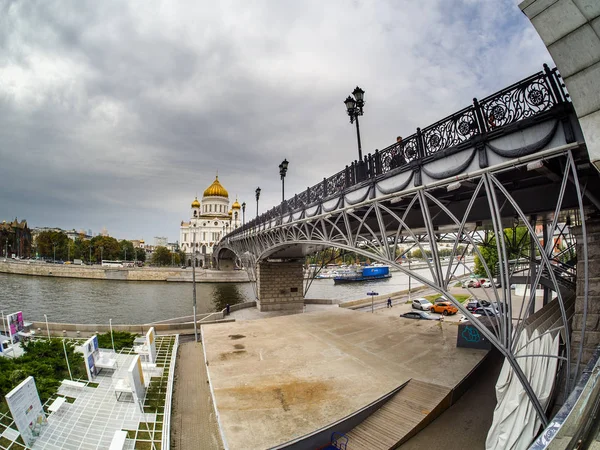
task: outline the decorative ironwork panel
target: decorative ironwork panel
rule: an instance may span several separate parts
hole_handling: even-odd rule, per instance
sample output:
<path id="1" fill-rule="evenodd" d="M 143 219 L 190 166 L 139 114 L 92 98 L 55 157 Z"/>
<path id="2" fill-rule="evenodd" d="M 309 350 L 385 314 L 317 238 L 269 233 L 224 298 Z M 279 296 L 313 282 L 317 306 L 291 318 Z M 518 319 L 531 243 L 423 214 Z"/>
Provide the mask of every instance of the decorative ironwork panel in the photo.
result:
<path id="1" fill-rule="evenodd" d="M 551 92 L 551 88 L 546 75 L 541 72 L 479 102 L 480 103 L 486 124 L 487 129 L 491 131 L 495 129 L 536 115 L 553 107 L 556 103 Z"/>
<path id="2" fill-rule="evenodd" d="M 343 170 L 336 174 L 326 180 L 327 186 L 327 197 L 342 192 L 345 188 L 345 182 L 346 184 L 345 175 L 345 171 Z"/>
<path id="3" fill-rule="evenodd" d="M 297 195 L 298 204 L 297 206 L 298 208 L 302 208 L 306 206 L 308 203 L 308 191 L 303 191 L 303 192 Z"/>
<path id="4" fill-rule="evenodd" d="M 417 135 L 415 134 L 403 139 L 401 143 L 396 143 L 386 148 L 380 152 L 381 162 L 381 173 L 385 173 L 397 168 L 405 165 L 418 158 L 418 152 Z"/>
<path id="5" fill-rule="evenodd" d="M 322 181 L 311 188 L 311 203 L 317 201 L 322 201 L 324 197 L 323 185 Z"/>
<path id="6" fill-rule="evenodd" d="M 475 111 L 473 107 L 469 107 L 461 111 L 426 128 L 422 131 L 425 154 L 427 156 L 462 143 L 470 139 L 478 133 Z"/>

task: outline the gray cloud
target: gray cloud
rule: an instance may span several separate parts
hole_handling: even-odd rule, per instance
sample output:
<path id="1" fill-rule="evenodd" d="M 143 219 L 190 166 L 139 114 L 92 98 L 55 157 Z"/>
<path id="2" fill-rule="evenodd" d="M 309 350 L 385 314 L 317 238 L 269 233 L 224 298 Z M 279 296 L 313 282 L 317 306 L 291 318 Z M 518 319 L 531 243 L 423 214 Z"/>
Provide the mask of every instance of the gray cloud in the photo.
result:
<path id="1" fill-rule="evenodd" d="M 31 225 L 100 230 L 104 225 L 115 238 L 151 238 L 158 234 L 177 240 L 180 220 L 188 218 L 190 201 L 211 183 L 216 172 L 232 197 L 248 203 L 247 217 L 255 215 L 254 188 L 262 186 L 261 212 L 280 200 L 280 184 L 277 166 L 284 157 L 291 161 L 285 187 L 290 196 L 334 173 L 357 157 L 355 134 L 341 102 L 357 84 L 366 89 L 365 115 L 360 119 L 365 151 L 388 146 L 398 134 L 409 134 L 469 104 L 473 96 L 483 97 L 540 69 L 550 59 L 542 43 L 513 0 L 360 1 L 252 2 L 97 2 L 74 0 L 58 2 L 7 2 L 0 5 L 0 155 L 1 164 L 0 219 L 26 218 Z"/>

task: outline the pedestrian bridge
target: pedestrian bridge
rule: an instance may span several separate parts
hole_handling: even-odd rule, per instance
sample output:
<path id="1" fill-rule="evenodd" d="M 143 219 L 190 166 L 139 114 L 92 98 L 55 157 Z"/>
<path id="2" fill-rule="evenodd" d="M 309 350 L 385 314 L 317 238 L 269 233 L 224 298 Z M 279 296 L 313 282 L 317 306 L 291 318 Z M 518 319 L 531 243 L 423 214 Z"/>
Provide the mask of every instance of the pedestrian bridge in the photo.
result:
<path id="1" fill-rule="evenodd" d="M 572 323 L 577 271 L 585 274 L 587 286 L 588 260 L 588 227 L 585 216 L 600 210 L 598 172 L 590 165 L 583 136 L 558 70 L 544 66 L 544 70 L 485 98 L 449 116 L 384 149 L 376 151 L 287 200 L 225 236 L 213 252 L 217 262 L 230 259 L 245 267 L 256 284 L 257 303 L 260 309 L 302 309 L 305 286 L 303 264 L 306 256 L 332 247 L 382 262 L 445 295 L 503 353 L 534 407 L 538 427 L 549 423 L 546 408 L 549 400 L 533 386 L 531 369 L 517 362 L 537 358 L 541 363 L 533 372 L 559 370 L 568 394 L 581 366 L 592 357 L 582 352 L 586 323 Z M 475 255 L 486 278 L 496 278 L 501 287 L 484 290 L 487 298 L 498 306 L 487 322 L 475 317 L 449 293 L 449 288 L 465 270 L 463 263 L 465 255 Z M 403 261 L 415 249 L 430 253 L 427 276 L 409 269 Z M 526 289 L 519 300 L 510 287 L 515 278 L 543 289 L 543 309 L 536 308 L 536 289 Z M 450 264 L 442 266 L 438 252 L 450 249 Z M 522 258 L 532 262 L 516 274 L 514 261 Z M 562 279 L 562 273 L 568 273 L 569 283 Z M 581 300 L 587 304 L 587 288 Z M 557 340 L 547 344 L 543 336 Z"/>

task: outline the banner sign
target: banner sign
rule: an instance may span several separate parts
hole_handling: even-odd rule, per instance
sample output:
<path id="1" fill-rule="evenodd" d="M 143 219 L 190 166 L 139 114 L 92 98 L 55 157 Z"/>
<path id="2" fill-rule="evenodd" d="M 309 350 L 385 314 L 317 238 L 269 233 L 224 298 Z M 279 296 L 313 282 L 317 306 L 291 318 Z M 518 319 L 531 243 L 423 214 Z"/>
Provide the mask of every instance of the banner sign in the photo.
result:
<path id="1" fill-rule="evenodd" d="M 145 383 L 140 355 L 136 355 L 134 359 L 128 369 L 129 383 L 132 389 L 133 393 L 136 398 L 142 412 L 143 412 L 143 403 L 145 395 Z"/>
<path id="2" fill-rule="evenodd" d="M 18 332 L 23 331 L 24 329 L 23 315 L 21 311 L 5 316 L 8 323 L 9 331 L 9 336 L 12 343 L 18 342 L 19 340 Z"/>
<path id="3" fill-rule="evenodd" d="M 83 354 L 86 370 L 88 377 L 88 381 L 93 381 L 96 376 L 98 372 L 96 366 L 96 362 L 100 356 L 98 346 L 98 339 L 96 335 L 95 335 L 90 338 L 81 346 L 77 349 Z"/>
<path id="4" fill-rule="evenodd" d="M 155 331 L 154 327 L 151 327 L 148 331 L 146 335 L 146 345 L 148 349 L 148 354 L 149 362 L 153 364 L 156 360 L 156 350 L 155 335 Z"/>
<path id="5" fill-rule="evenodd" d="M 33 377 L 29 376 L 21 383 L 9 393 L 5 397 L 14 421 L 21 436 L 24 442 L 28 447 L 32 447 L 35 441 L 47 424 L 47 422 Z"/>

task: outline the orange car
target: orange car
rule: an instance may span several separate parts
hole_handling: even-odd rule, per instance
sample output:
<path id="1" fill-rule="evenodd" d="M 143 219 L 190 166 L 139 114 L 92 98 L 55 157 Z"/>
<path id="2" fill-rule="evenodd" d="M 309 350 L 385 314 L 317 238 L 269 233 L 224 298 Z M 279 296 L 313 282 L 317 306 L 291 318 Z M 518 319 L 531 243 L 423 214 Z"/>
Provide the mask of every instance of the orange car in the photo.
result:
<path id="1" fill-rule="evenodd" d="M 455 314 L 458 312 L 458 308 L 450 303 L 451 302 L 439 302 L 441 303 L 436 303 L 431 307 L 430 312 L 433 312 L 441 314 L 445 316 Z"/>

